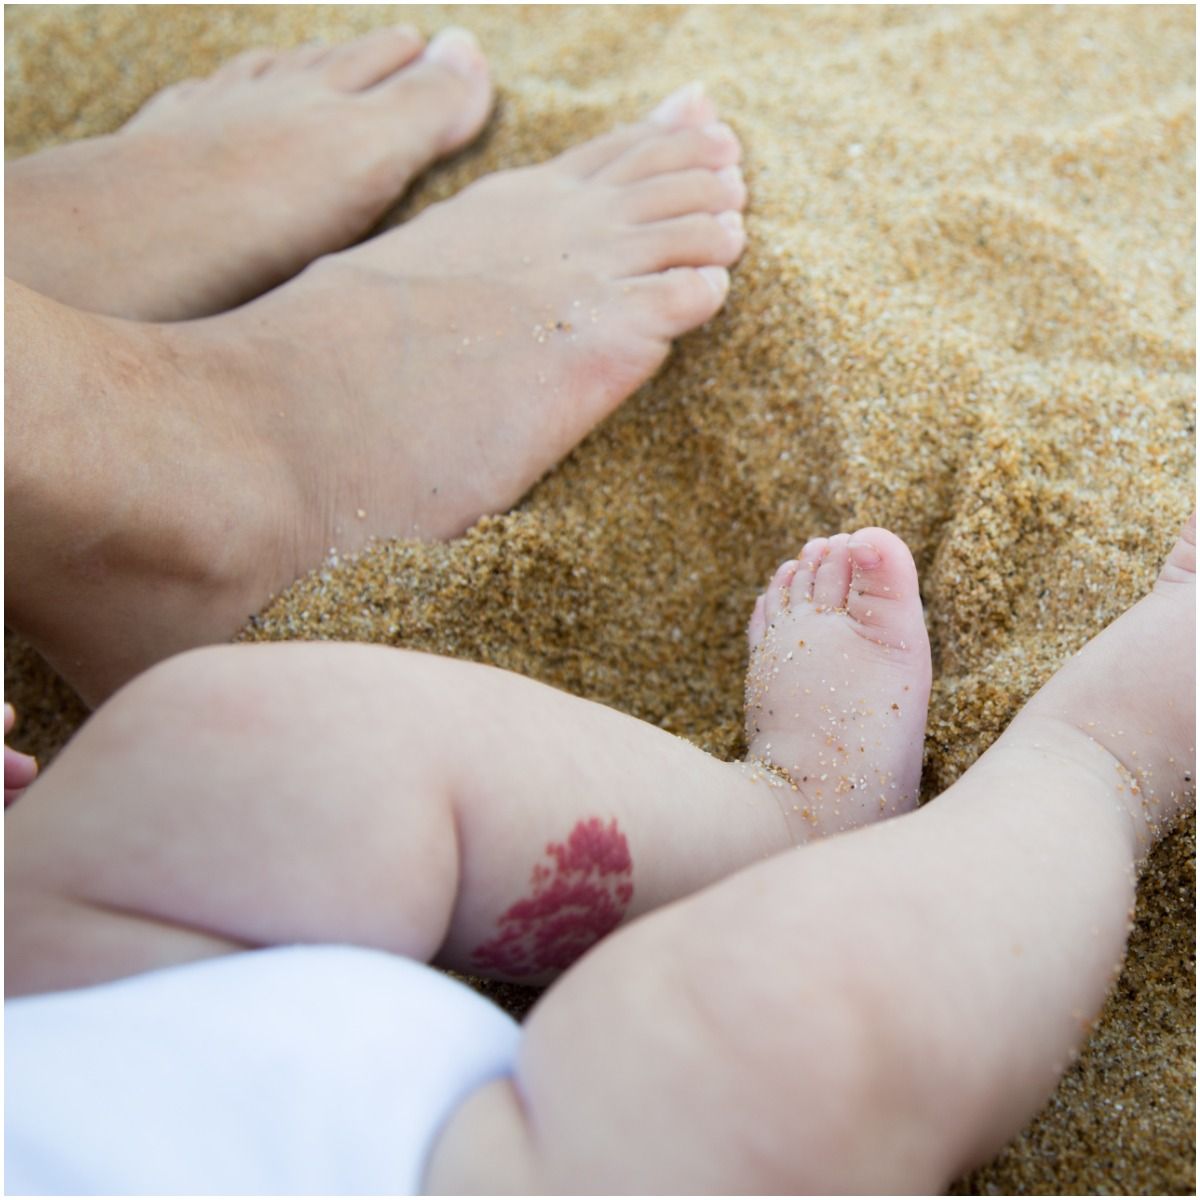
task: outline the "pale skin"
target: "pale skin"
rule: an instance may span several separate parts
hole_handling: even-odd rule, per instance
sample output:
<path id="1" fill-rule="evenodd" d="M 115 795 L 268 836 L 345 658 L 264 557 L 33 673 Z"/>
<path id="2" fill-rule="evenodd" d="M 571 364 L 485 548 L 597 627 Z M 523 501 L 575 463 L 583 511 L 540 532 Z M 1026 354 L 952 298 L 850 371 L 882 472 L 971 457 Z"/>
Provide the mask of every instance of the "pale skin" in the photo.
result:
<path id="1" fill-rule="evenodd" d="M 91 704 L 170 653 L 231 638 L 269 599 L 336 549 L 352 554 L 374 537 L 449 538 L 517 502 L 533 483 L 661 366 L 674 339 L 718 313 L 745 241 L 739 140 L 696 85 L 672 94 L 648 116 L 536 166 L 490 175 L 399 227 L 347 249 L 426 164 L 466 144 L 481 128 L 493 100 L 485 62 L 473 40 L 460 31 L 424 45 L 414 32 L 392 29 L 341 47 L 246 55 L 206 81 L 183 84 L 155 98 L 122 132 L 8 165 L 8 247 L 5 452 L 7 618 Z"/>
<path id="2" fill-rule="evenodd" d="M 278 941 L 344 940 L 468 967 L 544 850 L 580 817 L 615 821 L 628 837 L 634 897 L 621 925 L 557 979 L 525 1024 L 515 1076 L 478 1089 L 450 1118 L 426 1167 L 429 1192 L 932 1192 L 998 1150 L 1039 1107 L 1084 1038 L 1122 961 L 1138 858 L 1194 799 L 1194 523 L 1171 552 L 1154 590 L 1062 667 L 964 777 L 926 807 L 897 814 L 848 805 L 845 791 L 802 797 L 818 819 L 797 818 L 790 785 L 773 786 L 755 765 L 719 763 L 654 728 L 497 670 L 375 648 L 298 645 L 203 650 L 157 667 L 103 707 L 8 817 L 6 980 L 15 993 L 77 985 Z M 920 735 L 877 720 L 892 695 L 929 687 L 912 563 L 900 542 L 878 529 L 812 542 L 777 574 L 751 620 L 750 752 L 803 774 L 832 749 L 818 731 L 832 714 L 803 707 L 804 688 L 840 669 L 863 696 L 832 716 L 860 735 L 871 778 L 919 774 Z M 803 640 L 814 654 L 788 659 L 782 648 Z M 904 640 L 904 659 L 880 652 Z"/>

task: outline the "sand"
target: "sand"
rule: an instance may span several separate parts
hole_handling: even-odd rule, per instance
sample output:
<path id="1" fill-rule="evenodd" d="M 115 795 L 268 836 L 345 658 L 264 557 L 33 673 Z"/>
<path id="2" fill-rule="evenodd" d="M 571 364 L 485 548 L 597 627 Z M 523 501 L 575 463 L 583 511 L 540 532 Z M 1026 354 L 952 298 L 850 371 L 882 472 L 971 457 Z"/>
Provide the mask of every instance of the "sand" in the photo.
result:
<path id="1" fill-rule="evenodd" d="M 338 638 L 397 644 L 501 665 L 630 712 L 727 757 L 739 756 L 745 619 L 774 566 L 811 535 L 881 523 L 908 540 L 920 569 L 936 664 L 923 785 L 927 800 L 955 779 L 1068 655 L 1142 594 L 1192 502 L 1194 474 L 1194 12 L 1189 7 L 930 9 L 362 7 L 6 9 L 6 148 L 9 156 L 118 127 L 153 90 L 251 45 L 341 38 L 403 16 L 430 32 L 452 20 L 474 28 L 491 57 L 501 94 L 496 116 L 477 145 L 424 179 L 397 214 L 400 219 L 488 171 L 538 160 L 645 108 L 668 89 L 701 77 L 745 142 L 750 244 L 723 314 L 679 344 L 665 368 L 509 513 L 486 519 L 454 544 L 379 543 L 353 562 L 336 557 L 274 601 L 243 635 L 249 639 Z M 1087 1047 L 1038 1117 L 998 1159 L 956 1187 L 980 1193 L 1195 1193 L 1194 821 L 1158 847 L 1144 873 L 1126 968 Z M 80 721 L 83 709 L 18 640 L 7 640 L 6 687 L 26 717 L 19 743 L 48 758 Z M 515 1012 L 529 1005 L 524 989 L 492 989 Z"/>

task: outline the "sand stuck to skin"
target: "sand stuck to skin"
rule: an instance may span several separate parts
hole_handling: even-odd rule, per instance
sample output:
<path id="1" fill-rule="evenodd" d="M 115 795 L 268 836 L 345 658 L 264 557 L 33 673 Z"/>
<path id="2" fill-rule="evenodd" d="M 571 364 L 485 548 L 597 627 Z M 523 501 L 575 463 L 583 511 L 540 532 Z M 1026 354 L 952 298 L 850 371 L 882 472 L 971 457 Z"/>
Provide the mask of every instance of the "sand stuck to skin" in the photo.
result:
<path id="1" fill-rule="evenodd" d="M 722 315 L 679 343 L 666 367 L 509 513 L 486 519 L 454 544 L 380 543 L 354 561 L 331 561 L 276 600 L 243 636 L 369 640 L 494 663 L 617 707 L 728 757 L 739 756 L 745 619 L 774 567 L 812 535 L 876 524 L 892 528 L 915 551 L 936 663 L 925 762 L 926 799 L 956 779 L 1063 660 L 1145 592 L 1192 501 L 1194 460 L 1194 11 L 1186 7 L 1076 8 L 330 8 L 10 8 L 6 12 L 8 156 L 116 128 L 160 85 L 208 71 L 249 45 L 340 39 L 403 18 L 430 32 L 453 21 L 473 28 L 490 56 L 501 95 L 495 117 L 476 146 L 423 179 L 398 215 L 402 218 L 486 172 L 542 159 L 619 121 L 634 119 L 669 89 L 700 77 L 745 142 L 749 245 Z M 998 1159 L 957 1186 L 984 1193 L 1194 1193 L 1194 821 L 1158 847 L 1144 875 L 1126 968 L 1087 1047 L 1038 1117 Z M 11 639 L 6 659 L 8 692 L 24 712 L 20 744 L 48 758 L 81 720 L 82 709 L 29 651 Z M 520 988 L 492 991 L 516 1010 L 528 1001 Z"/>

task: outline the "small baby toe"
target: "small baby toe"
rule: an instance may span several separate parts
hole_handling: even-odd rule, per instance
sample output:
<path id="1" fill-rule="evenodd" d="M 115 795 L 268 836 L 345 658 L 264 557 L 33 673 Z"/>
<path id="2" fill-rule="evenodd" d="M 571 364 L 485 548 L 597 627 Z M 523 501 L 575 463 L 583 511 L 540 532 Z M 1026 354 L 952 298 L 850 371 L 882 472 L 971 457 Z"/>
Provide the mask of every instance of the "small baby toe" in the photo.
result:
<path id="1" fill-rule="evenodd" d="M 793 559 L 785 562 L 778 568 L 765 593 L 765 605 L 768 625 L 790 606 L 792 583 L 800 567 L 800 561 Z"/>
<path id="2" fill-rule="evenodd" d="M 793 581 L 791 592 L 793 602 L 812 602 L 815 579 L 821 562 L 829 551 L 829 542 L 827 538 L 820 537 L 807 541 L 799 555 L 800 569 Z"/>
<path id="3" fill-rule="evenodd" d="M 765 613 L 765 596 L 760 594 L 757 598 L 748 625 L 748 638 L 750 650 L 755 650 L 765 635 L 767 624 Z"/>
<path id="4" fill-rule="evenodd" d="M 828 540 L 828 551 L 821 560 L 814 580 L 812 597 L 814 605 L 822 610 L 837 610 L 845 607 L 851 579 L 851 562 L 848 549 L 849 535 L 839 534 Z"/>

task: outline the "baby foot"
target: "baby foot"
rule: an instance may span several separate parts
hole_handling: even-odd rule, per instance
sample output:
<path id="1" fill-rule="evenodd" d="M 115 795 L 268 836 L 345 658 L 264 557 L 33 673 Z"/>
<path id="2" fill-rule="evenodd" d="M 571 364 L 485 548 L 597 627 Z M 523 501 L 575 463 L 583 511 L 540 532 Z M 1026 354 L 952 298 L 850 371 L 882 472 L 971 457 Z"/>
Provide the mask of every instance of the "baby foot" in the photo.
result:
<path id="1" fill-rule="evenodd" d="M 378 30 L 341 47 L 309 46 L 286 52 L 255 50 L 240 55 L 207 79 L 184 81 L 157 94 L 118 133 L 57 148 L 7 164 L 5 185 L 7 216 L 6 274 L 73 307 L 146 320 L 172 320 L 225 310 L 277 284 L 322 254 L 343 248 L 366 231 L 428 163 L 463 146 L 479 132 L 492 105 L 487 65 L 472 36 L 461 30 L 445 30 L 426 47 L 417 31 L 408 26 Z"/>
<path id="2" fill-rule="evenodd" d="M 993 749 L 1033 749 L 1072 759 L 1104 778 L 1122 815 L 1127 815 L 1135 845 L 1144 852 L 1170 828 L 1181 812 L 1195 808 L 1195 662 L 1196 564 L 1195 517 L 1193 513 L 1170 553 L 1152 591 L 1074 655 L 1020 712 Z"/>
<path id="3" fill-rule="evenodd" d="M 931 681 L 931 661 L 915 566 L 905 543 L 885 529 L 868 528 L 808 542 L 798 560 L 785 561 L 756 604 L 749 625 L 750 663 L 746 686 L 746 723 L 750 747 L 747 761 L 771 767 L 784 788 L 781 803 L 797 842 L 837 832 L 913 809 L 918 802 L 925 724 Z"/>

